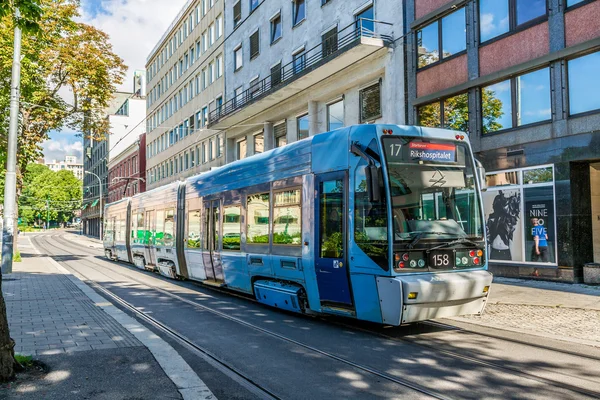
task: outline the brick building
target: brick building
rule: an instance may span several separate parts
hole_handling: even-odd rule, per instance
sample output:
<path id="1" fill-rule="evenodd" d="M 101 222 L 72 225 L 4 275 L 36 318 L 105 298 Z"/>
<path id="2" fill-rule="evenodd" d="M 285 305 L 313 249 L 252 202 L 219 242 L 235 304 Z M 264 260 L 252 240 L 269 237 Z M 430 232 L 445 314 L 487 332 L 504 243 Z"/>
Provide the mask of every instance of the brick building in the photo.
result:
<path id="1" fill-rule="evenodd" d="M 145 173 L 146 167 L 146 134 L 141 134 L 136 141 L 132 143 L 120 153 L 116 156 L 111 158 L 108 168 L 108 202 L 111 203 L 122 199 L 145 191 L 146 189 Z"/>
<path id="2" fill-rule="evenodd" d="M 488 226 L 491 272 L 507 276 L 534 276 L 569 281 L 580 280 L 584 263 L 600 262 L 600 95 L 600 0 L 407 0 L 405 6 L 408 36 L 406 51 L 407 69 L 408 123 L 446 127 L 468 131 L 477 157 L 487 169 L 489 190 L 484 195 L 484 210 Z M 535 251 L 532 233 L 534 219 L 548 232 L 547 254 L 538 256 Z"/>

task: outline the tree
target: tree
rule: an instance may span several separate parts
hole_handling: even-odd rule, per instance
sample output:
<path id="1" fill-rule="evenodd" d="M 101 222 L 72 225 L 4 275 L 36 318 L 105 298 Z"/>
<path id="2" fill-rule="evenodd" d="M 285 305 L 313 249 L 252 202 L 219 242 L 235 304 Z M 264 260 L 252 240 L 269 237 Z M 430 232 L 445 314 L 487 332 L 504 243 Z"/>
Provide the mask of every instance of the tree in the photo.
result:
<path id="1" fill-rule="evenodd" d="M 123 61 L 113 53 L 107 34 L 75 20 L 79 15 L 79 0 L 5 0 L 0 3 L 0 176 L 5 173 L 10 95 L 10 88 L 14 26 L 19 25 L 24 31 L 22 45 L 20 107 L 20 128 L 17 157 L 17 198 L 25 178 L 26 166 L 41 156 L 41 143 L 47 139 L 50 131 L 68 127 L 101 139 L 108 130 L 106 121 L 100 117 L 100 111 L 107 107 L 117 87 L 123 80 L 125 72 Z M 14 341 L 10 338 L 4 300 L 0 291 L 0 380 L 7 380 L 11 378 L 18 363 L 14 360 Z M 68 88 L 72 94 L 72 103 L 60 96 Z M 18 9 L 21 14 L 18 18 L 14 12 Z"/>

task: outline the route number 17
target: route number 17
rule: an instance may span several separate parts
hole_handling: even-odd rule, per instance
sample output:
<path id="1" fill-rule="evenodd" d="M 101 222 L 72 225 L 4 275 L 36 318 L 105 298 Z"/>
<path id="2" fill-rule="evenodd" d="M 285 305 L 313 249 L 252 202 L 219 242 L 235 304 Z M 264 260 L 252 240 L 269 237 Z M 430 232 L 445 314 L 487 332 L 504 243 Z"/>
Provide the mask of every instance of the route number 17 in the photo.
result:
<path id="1" fill-rule="evenodd" d="M 402 147 L 401 144 L 390 144 L 390 149 L 391 153 L 390 155 L 395 157 L 400 156 L 401 148 Z"/>

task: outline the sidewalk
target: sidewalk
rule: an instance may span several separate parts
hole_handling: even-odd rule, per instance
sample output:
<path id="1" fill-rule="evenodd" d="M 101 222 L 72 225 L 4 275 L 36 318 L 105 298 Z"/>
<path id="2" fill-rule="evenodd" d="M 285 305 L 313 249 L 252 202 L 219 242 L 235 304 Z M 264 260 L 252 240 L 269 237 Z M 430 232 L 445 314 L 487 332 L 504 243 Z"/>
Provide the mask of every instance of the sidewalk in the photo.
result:
<path id="1" fill-rule="evenodd" d="M 28 235 L 19 237 L 19 246 L 23 261 L 14 265 L 14 273 L 3 278 L 2 289 L 6 303 L 11 336 L 16 342 L 15 353 L 31 356 L 47 365 L 49 372 L 0 387 L 0 398 L 20 399 L 25 398 L 66 399 L 97 398 L 104 399 L 161 398 L 181 399 L 181 388 L 175 385 L 163 369 L 153 354 L 140 340 L 138 333 L 134 336 L 114 314 L 121 313 L 124 318 L 130 318 L 98 295 L 92 290 L 49 258 L 38 254 Z M 151 333 L 134 322 L 138 329 Z M 157 336 L 152 337 L 170 347 Z M 107 307 L 112 307 L 111 312 L 107 312 Z"/>
<path id="2" fill-rule="evenodd" d="M 570 342 L 600 347 L 600 286 L 596 286 L 504 278 L 495 277 L 490 293 L 490 297 L 484 315 L 480 317 L 472 316 L 453 318 L 453 320 L 494 328 Z"/>

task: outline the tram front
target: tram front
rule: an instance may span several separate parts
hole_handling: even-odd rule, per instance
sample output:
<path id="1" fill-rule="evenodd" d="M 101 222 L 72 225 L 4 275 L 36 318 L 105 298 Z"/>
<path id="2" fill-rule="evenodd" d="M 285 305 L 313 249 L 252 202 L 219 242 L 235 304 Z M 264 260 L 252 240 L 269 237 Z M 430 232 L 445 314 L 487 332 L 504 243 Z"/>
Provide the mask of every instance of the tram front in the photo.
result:
<path id="1" fill-rule="evenodd" d="M 482 313 L 485 306 L 493 276 L 487 270 L 487 258 L 484 221 L 481 194 L 483 169 L 477 173 L 476 164 L 466 135 L 447 130 L 418 128 L 409 133 L 419 132 L 418 136 L 404 136 L 401 129 L 382 129 L 381 144 L 384 155 L 382 177 L 385 183 L 391 246 L 390 255 L 392 278 L 379 278 L 377 283 L 384 322 L 397 325 L 437 318 Z"/>

